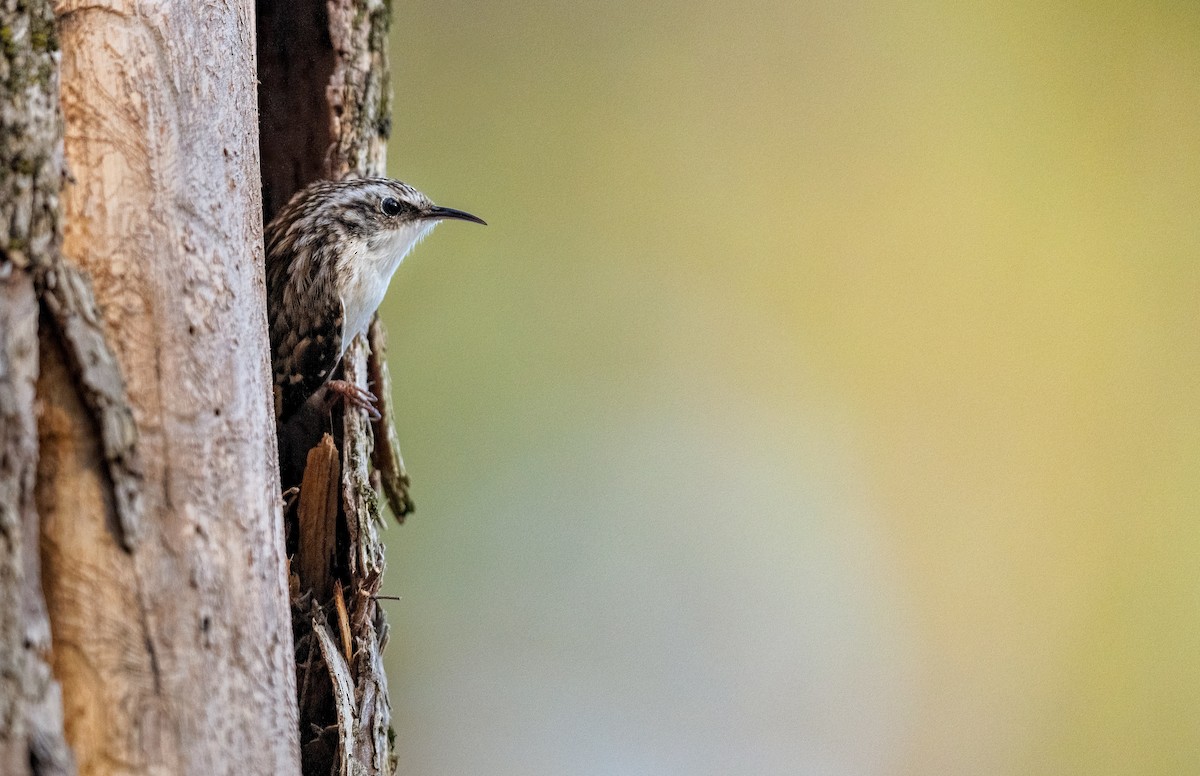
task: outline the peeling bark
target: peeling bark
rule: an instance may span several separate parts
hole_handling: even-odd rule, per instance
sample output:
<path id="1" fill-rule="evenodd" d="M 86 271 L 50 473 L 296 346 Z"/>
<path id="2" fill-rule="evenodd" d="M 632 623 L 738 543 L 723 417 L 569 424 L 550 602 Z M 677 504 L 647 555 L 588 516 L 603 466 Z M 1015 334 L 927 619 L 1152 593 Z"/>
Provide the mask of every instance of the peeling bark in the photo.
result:
<path id="1" fill-rule="evenodd" d="M 63 260 L 57 250 L 50 260 L 35 270 L 43 306 L 48 314 L 47 319 L 69 365 L 73 379 L 89 416 L 96 427 L 100 445 L 99 453 L 112 488 L 119 543 L 127 550 L 134 550 L 141 535 L 143 507 L 141 494 L 142 470 L 137 445 L 137 430 L 119 365 L 105 338 L 96 302 L 88 277 L 77 268 Z"/>
<path id="2" fill-rule="evenodd" d="M 300 590 L 312 592 L 319 600 L 327 600 L 333 591 L 335 582 L 333 568 L 336 552 L 338 505 L 339 462 L 332 437 L 326 433 L 318 445 L 309 451 L 298 503 L 297 527 L 298 535 L 294 569 L 298 577 Z"/>
<path id="3" fill-rule="evenodd" d="M 374 427 L 360 409 L 351 409 L 333 418 L 341 459 L 340 473 L 332 472 L 322 452 L 315 472 L 306 472 L 304 487 L 324 493 L 334 482 L 315 483 L 310 475 L 340 477 L 335 556 L 327 570 L 332 579 L 320 579 L 326 565 L 303 551 L 304 546 L 322 548 L 326 519 L 302 518 L 295 524 L 298 574 L 292 583 L 304 773 L 309 774 L 391 774 L 395 768 L 386 679 L 381 656 L 388 636 L 384 613 L 375 600 L 385 567 L 379 488 L 386 492 L 398 518 L 411 510 L 387 396 L 382 397 L 383 420 Z M 386 141 L 390 130 L 390 99 L 385 48 L 389 12 L 382 0 L 305 0 L 301 2 L 258 0 L 265 213 L 268 219 L 299 188 L 317 178 L 385 174 Z M 376 320 L 370 342 L 360 337 L 349 346 L 342 364 L 344 378 L 379 394 L 386 390 L 382 328 Z M 337 622 L 342 651 L 328 625 Z M 318 143 L 296 144 L 297 132 Z M 309 123 L 303 130 L 285 125 L 294 121 Z"/>
<path id="4" fill-rule="evenodd" d="M 405 517 L 414 510 L 415 506 L 408 491 L 410 483 L 401 455 L 394 414 L 390 372 L 385 356 L 386 350 L 386 331 L 380 319 L 376 316 L 369 329 L 368 383 L 374 387 L 374 392 L 380 398 L 376 406 L 381 418 L 374 424 L 375 447 L 374 456 L 375 477 L 378 481 L 376 490 L 381 490 L 398 522 L 403 523 Z"/>

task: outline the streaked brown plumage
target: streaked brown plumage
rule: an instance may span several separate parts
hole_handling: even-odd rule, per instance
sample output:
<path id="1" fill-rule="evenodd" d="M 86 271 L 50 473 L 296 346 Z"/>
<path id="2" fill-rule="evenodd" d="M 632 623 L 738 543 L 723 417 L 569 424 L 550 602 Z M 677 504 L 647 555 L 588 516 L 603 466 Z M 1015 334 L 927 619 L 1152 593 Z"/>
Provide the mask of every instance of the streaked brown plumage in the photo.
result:
<path id="1" fill-rule="evenodd" d="M 265 229 L 268 310 L 277 417 L 282 424 L 305 404 L 331 377 L 352 337 L 364 332 L 402 258 L 442 219 L 459 219 L 484 223 L 481 219 L 461 211 L 436 206 L 422 193 L 402 182 L 384 177 L 315 182 L 296 194 Z"/>
<path id="2" fill-rule="evenodd" d="M 366 330 L 400 261 L 440 220 L 455 219 L 484 223 L 481 219 L 462 211 L 435 206 L 427 197 L 407 184 L 382 177 L 316 182 L 297 193 L 265 228 L 267 303 L 282 486 L 300 484 L 306 454 L 328 425 L 328 413 L 337 394 L 373 413 L 374 395 L 339 381 L 329 382 L 351 340 Z"/>

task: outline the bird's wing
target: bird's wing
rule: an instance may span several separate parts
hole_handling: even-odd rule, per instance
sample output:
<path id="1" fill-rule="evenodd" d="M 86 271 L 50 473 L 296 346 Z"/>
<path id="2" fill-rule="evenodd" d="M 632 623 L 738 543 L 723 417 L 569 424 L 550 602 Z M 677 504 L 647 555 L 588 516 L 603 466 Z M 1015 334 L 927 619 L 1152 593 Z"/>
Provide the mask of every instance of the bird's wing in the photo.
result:
<path id="1" fill-rule="evenodd" d="M 274 351 L 276 407 L 278 420 L 283 422 L 302 406 L 307 399 L 329 379 L 341 358 L 345 315 L 341 299 L 336 295 L 329 295 L 329 301 L 318 305 L 322 308 L 306 310 L 301 323 L 288 331 L 280 339 Z"/>

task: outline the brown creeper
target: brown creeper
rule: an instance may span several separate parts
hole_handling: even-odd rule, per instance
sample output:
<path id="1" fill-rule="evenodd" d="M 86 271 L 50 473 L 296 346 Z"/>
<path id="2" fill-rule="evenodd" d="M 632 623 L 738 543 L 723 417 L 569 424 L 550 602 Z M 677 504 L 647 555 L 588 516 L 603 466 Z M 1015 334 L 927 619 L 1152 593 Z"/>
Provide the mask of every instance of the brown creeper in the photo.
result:
<path id="1" fill-rule="evenodd" d="M 454 219 L 485 223 L 482 219 L 463 211 L 435 206 L 425 195 L 404 183 L 382 177 L 315 182 L 296 194 L 265 228 L 267 302 L 277 418 L 281 427 L 318 394 L 328 394 L 327 385 L 351 340 L 366 330 L 387 289 L 392 276 L 405 255 L 441 220 Z M 374 397 L 341 384 L 333 387 L 351 400 L 368 406 Z"/>

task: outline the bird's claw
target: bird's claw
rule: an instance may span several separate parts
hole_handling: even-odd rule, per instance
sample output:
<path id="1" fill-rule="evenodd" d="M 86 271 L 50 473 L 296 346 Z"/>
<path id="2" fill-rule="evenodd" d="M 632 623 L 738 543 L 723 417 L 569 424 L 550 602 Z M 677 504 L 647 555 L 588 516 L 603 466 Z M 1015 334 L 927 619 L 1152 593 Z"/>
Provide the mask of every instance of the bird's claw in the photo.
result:
<path id="1" fill-rule="evenodd" d="M 343 380 L 331 380 L 326 384 L 331 395 L 329 401 L 330 407 L 340 397 L 346 404 L 364 410 L 372 421 L 377 421 L 381 419 L 381 415 L 375 405 L 378 400 L 373 393 L 350 382 Z"/>

